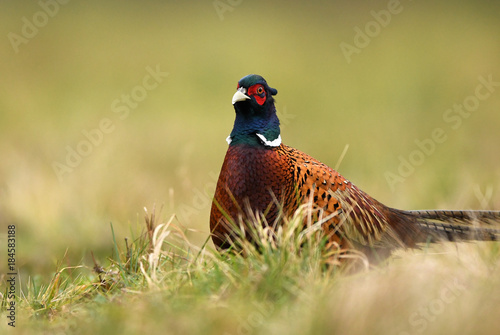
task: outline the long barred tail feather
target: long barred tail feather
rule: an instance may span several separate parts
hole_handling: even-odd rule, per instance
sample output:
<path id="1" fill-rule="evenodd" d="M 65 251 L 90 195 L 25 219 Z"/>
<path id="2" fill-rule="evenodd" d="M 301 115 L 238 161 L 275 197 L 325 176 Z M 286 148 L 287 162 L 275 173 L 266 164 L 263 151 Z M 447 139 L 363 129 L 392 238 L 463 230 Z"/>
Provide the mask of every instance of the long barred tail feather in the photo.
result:
<path id="1" fill-rule="evenodd" d="M 448 222 L 459 223 L 468 225 L 472 225 L 481 223 L 486 224 L 495 224 L 500 225 L 500 211 L 474 210 L 411 210 L 407 212 L 422 219 L 436 220 L 444 222 Z"/>
<path id="2" fill-rule="evenodd" d="M 405 211 L 405 213 L 415 218 L 417 224 L 427 236 L 436 237 L 439 239 L 456 240 L 477 240 L 496 241 L 500 240 L 500 211 L 456 210 L 415 210 L 411 211 Z"/>
<path id="3" fill-rule="evenodd" d="M 467 226 L 463 225 L 456 225 L 423 220 L 418 220 L 417 222 L 421 229 L 430 237 L 436 237 L 450 241 L 465 240 L 494 241 L 500 240 L 500 230 L 497 229 Z M 433 242 L 433 239 L 429 240 Z"/>

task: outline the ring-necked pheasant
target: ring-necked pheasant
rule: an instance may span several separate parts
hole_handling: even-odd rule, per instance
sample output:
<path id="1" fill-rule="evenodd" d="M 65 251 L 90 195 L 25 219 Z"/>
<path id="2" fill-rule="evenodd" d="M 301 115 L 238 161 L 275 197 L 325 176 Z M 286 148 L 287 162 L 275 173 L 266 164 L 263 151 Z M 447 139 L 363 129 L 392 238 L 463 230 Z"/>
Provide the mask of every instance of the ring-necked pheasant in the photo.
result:
<path id="1" fill-rule="evenodd" d="M 290 217 L 300 205 L 309 202 L 322 214 L 322 229 L 331 242 L 342 250 L 355 249 L 368 250 L 373 248 L 391 250 L 398 247 L 414 247 L 419 243 L 428 241 L 430 237 L 457 239 L 497 240 L 500 236 L 500 230 L 477 226 L 500 221 L 500 211 L 451 211 L 441 210 L 407 211 L 387 207 L 364 192 L 331 168 L 302 152 L 282 144 L 278 119 L 273 97 L 278 91 L 270 87 L 261 76 L 252 74 L 244 77 L 239 81 L 232 101 L 236 114 L 233 130 L 227 140 L 229 146 L 222 167 L 216 189 L 210 217 L 210 225 L 214 244 L 219 248 L 229 247 L 229 239 L 234 238 L 234 222 L 247 222 L 249 212 L 264 213 L 267 223 L 274 223 L 280 211 Z"/>

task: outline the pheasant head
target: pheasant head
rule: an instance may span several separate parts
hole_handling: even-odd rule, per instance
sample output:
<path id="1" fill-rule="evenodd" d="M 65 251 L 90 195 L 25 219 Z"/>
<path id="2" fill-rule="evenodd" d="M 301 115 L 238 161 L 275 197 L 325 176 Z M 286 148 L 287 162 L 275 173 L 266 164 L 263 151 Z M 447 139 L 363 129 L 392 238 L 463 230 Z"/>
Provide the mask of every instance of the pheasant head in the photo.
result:
<path id="1" fill-rule="evenodd" d="M 277 94 L 277 90 L 269 86 L 264 78 L 258 75 L 250 74 L 239 80 L 236 93 L 233 95 L 232 102 L 236 113 L 236 117 L 233 129 L 227 140 L 230 145 L 246 144 L 249 145 L 273 147 L 281 145 L 280 129 L 273 96 Z"/>

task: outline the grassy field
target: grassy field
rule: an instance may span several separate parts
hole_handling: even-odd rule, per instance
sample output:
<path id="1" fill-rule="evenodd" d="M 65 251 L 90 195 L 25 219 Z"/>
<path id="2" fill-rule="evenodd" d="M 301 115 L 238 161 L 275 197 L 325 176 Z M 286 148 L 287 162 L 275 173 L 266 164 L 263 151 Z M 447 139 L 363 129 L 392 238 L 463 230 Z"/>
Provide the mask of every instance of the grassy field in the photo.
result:
<path id="1" fill-rule="evenodd" d="M 276 89 L 283 141 L 334 167 L 348 144 L 348 150 L 338 169 L 342 174 L 380 201 L 397 208 L 500 209 L 500 38 L 499 5 L 489 1 L 437 4 L 431 1 L 329 2 L 200 1 L 187 4 L 177 1 L 149 1 L 144 3 L 55 1 L 44 0 L 28 4 L 10 1 L 1 2 L 0 85 L 0 293 L 5 304 L 8 274 L 7 238 L 9 225 L 16 225 L 17 309 L 16 330 L 9 327 L 4 304 L 1 312 L 0 333 L 138 333 L 301 334 L 340 333 L 350 334 L 497 333 L 500 314 L 500 245 L 496 243 L 443 244 L 412 251 L 401 251 L 387 262 L 354 274 L 340 269 L 325 269 L 321 256 L 314 251 L 298 253 L 294 237 L 282 241 L 286 246 L 244 258 L 218 255 L 207 240 L 210 203 L 234 118 L 230 100 L 239 78 L 250 73 L 262 74 Z M 144 235 L 144 206 L 150 215 L 156 207 L 156 225 L 170 222 L 157 261 L 151 258 L 151 238 Z M 92 254 L 104 273 L 95 273 Z"/>

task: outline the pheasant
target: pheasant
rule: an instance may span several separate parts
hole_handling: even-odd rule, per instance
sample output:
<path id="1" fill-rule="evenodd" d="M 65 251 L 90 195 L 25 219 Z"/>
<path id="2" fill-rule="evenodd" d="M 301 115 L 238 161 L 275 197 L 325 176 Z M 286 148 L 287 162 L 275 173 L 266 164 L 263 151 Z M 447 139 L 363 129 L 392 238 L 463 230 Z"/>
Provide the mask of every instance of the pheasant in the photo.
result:
<path id="1" fill-rule="evenodd" d="M 495 240 L 500 239 L 500 230 L 478 226 L 478 224 L 500 223 L 500 211 L 460 211 L 438 210 L 408 211 L 388 207 L 368 195 L 333 169 L 304 153 L 283 144 L 281 139 L 280 128 L 273 97 L 277 94 L 277 90 L 269 86 L 262 76 L 251 74 L 240 79 L 232 99 L 236 115 L 234 126 L 227 140 L 229 145 L 218 180 L 210 214 L 210 227 L 214 244 L 219 249 L 228 248 L 235 237 L 235 223 L 242 222 L 249 224 L 252 213 L 263 215 L 269 224 L 280 220 L 280 215 L 291 216 L 303 204 L 311 204 L 321 215 L 321 229 L 328 239 L 330 245 L 334 245 L 341 250 L 393 250 L 397 248 L 416 248 L 417 244 L 432 240 L 454 239 Z"/>

